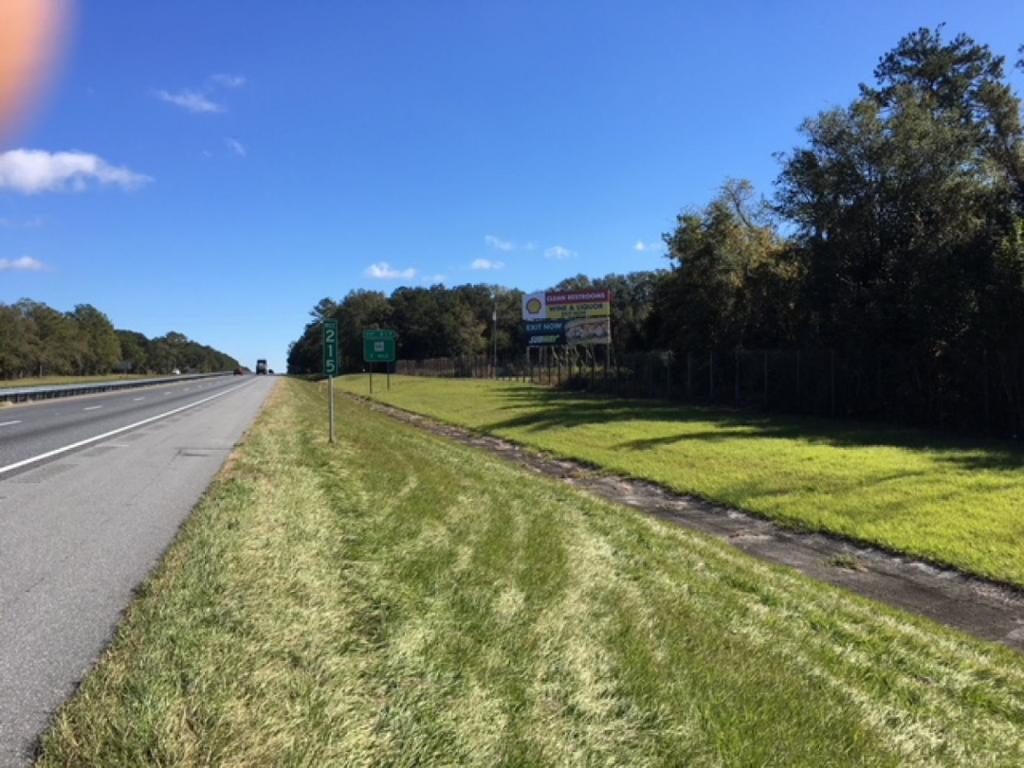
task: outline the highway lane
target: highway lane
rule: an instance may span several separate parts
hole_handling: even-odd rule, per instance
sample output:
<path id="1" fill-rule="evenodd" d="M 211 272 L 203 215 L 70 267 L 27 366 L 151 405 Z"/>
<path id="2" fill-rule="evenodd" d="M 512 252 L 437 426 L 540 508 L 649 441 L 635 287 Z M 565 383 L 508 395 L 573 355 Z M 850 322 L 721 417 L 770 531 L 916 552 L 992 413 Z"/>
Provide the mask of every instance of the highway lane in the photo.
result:
<path id="1" fill-rule="evenodd" d="M 79 397 L 39 401 L 0 407 L 0 468 L 5 468 L 31 457 L 105 433 L 253 380 L 253 376 L 226 376 L 213 379 L 185 381 L 151 387 L 103 393 Z"/>
<path id="2" fill-rule="evenodd" d="M 31 763 L 33 745 L 55 710 L 104 650 L 135 588 L 154 567 L 211 480 L 250 425 L 277 380 L 273 377 L 245 376 L 216 380 L 197 390 L 183 382 L 170 387 L 41 403 L 0 409 L 0 423 L 13 431 L 0 437 L 6 459 L 0 463 L 0 766 L 22 766 Z M 23 463 L 29 450 L 51 451 L 102 435 L 106 437 L 4 473 L 11 457 Z"/>

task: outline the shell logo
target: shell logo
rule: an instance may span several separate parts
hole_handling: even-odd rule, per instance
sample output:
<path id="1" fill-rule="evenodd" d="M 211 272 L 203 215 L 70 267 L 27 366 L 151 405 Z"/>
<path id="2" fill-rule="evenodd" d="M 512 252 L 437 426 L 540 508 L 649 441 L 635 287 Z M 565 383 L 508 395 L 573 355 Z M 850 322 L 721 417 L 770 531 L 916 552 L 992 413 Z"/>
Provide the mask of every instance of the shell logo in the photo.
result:
<path id="1" fill-rule="evenodd" d="M 544 292 L 537 292 L 523 296 L 522 303 L 522 312 L 524 320 L 542 320 L 547 318 L 546 295 Z"/>

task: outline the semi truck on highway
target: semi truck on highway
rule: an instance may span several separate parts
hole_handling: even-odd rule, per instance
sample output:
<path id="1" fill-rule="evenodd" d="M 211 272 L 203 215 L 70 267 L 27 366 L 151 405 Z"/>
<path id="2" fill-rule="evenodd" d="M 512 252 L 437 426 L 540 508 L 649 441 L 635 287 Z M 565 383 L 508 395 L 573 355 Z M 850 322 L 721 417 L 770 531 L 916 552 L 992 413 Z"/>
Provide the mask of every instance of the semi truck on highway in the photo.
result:
<path id="1" fill-rule="evenodd" d="M 256 374 L 267 374 L 268 371 L 267 362 L 265 359 L 258 359 L 256 366 Z"/>

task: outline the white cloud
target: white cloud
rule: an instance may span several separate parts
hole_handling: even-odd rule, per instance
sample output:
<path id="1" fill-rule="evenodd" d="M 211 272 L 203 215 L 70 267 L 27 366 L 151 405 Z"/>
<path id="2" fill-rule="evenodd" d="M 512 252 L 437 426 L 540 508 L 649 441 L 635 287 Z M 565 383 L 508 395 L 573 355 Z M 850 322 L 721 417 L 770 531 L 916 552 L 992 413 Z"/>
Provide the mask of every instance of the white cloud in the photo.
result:
<path id="1" fill-rule="evenodd" d="M 562 260 L 576 257 L 578 254 L 574 251 L 565 248 L 561 246 L 554 246 L 546 249 L 544 253 L 545 258 L 557 260 Z"/>
<path id="2" fill-rule="evenodd" d="M 155 91 L 157 98 L 180 107 L 188 111 L 199 113 L 220 113 L 226 111 L 226 107 L 210 99 L 202 92 L 186 89 L 176 93 L 171 93 L 165 90 L 159 90 Z"/>
<path id="3" fill-rule="evenodd" d="M 112 166 L 97 155 L 78 152 L 62 152 L 52 153 L 42 150 L 15 149 L 0 154 L 0 189 L 11 189 L 26 194 L 34 194 L 45 191 L 55 191 L 70 188 L 76 191 L 83 191 L 91 179 L 103 185 L 112 184 L 132 190 L 153 180 L 149 176 L 136 173 L 126 168 Z"/>
<path id="4" fill-rule="evenodd" d="M 221 73 L 216 74 L 211 75 L 209 79 L 211 83 L 227 88 L 237 88 L 242 86 L 247 82 L 244 76 Z"/>
<path id="5" fill-rule="evenodd" d="M 42 262 L 30 256 L 25 256 L 12 260 L 0 258 L 0 271 L 50 271 L 51 268 Z"/>
<path id="6" fill-rule="evenodd" d="M 505 266 L 504 262 L 498 261 L 493 261 L 486 259 L 479 258 L 474 260 L 470 266 L 471 269 L 476 270 L 499 270 L 504 268 Z"/>
<path id="7" fill-rule="evenodd" d="M 639 239 L 633 247 L 633 249 L 639 252 L 645 252 L 658 251 L 662 249 L 662 243 L 645 243 Z"/>
<path id="8" fill-rule="evenodd" d="M 240 141 L 232 137 L 224 139 L 226 146 L 241 157 L 245 157 L 247 153 L 246 149 Z"/>
<path id="9" fill-rule="evenodd" d="M 493 235 L 487 235 L 485 238 L 485 243 L 491 247 L 501 251 L 512 251 L 515 245 L 511 242 L 503 240 Z"/>
<path id="10" fill-rule="evenodd" d="M 424 276 L 421 278 L 422 282 L 428 285 L 436 285 L 442 283 L 444 283 L 447 279 L 445 275 L 438 274 L 430 276 Z"/>
<path id="11" fill-rule="evenodd" d="M 411 279 L 415 277 L 417 273 L 416 269 L 411 268 L 400 270 L 394 268 L 388 263 L 383 261 L 372 265 L 363 272 L 365 276 L 377 279 Z"/>

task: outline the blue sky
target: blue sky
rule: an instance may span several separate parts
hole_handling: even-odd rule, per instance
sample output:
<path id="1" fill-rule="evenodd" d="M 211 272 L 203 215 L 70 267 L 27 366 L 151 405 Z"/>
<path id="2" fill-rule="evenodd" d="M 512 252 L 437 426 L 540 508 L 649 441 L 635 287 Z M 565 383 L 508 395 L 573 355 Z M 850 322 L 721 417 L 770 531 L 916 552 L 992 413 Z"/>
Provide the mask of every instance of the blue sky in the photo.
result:
<path id="1" fill-rule="evenodd" d="M 948 37 L 963 31 L 1013 61 L 1024 38 L 1024 3 L 1013 1 L 724 2 L 392 1 L 104 0 L 78 4 L 63 60 L 41 105 L 0 150 L 0 303 L 29 297 L 65 311 L 87 302 L 106 312 L 117 326 L 156 336 L 174 329 L 254 366 L 258 356 L 283 371 L 288 343 L 299 336 L 315 302 L 361 287 L 389 293 L 400 285 L 491 283 L 533 291 L 580 272 L 592 276 L 668 266 L 660 240 L 682 208 L 705 204 L 726 177 L 747 178 L 768 195 L 779 168 L 772 154 L 800 144 L 797 126 L 809 115 L 850 102 L 884 53 L 910 30 L 945 22 Z"/>

